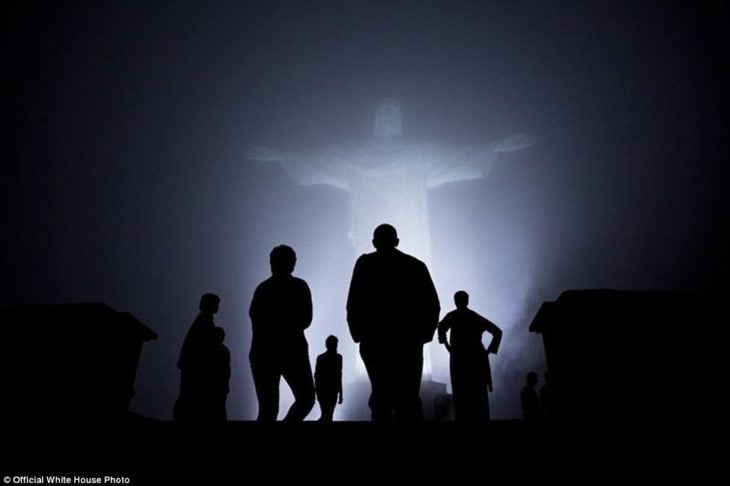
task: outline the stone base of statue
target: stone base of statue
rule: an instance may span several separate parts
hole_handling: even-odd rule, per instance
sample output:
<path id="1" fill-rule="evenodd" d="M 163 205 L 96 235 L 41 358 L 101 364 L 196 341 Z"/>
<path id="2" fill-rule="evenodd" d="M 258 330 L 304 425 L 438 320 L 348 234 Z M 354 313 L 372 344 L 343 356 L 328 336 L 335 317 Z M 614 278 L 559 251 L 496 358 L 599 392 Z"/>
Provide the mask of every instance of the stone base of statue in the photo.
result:
<path id="1" fill-rule="evenodd" d="M 453 420 L 453 405 L 452 396 L 447 393 L 447 384 L 424 379 L 421 384 L 420 396 L 422 401 L 424 421 L 444 421 Z M 368 403 L 371 391 L 370 381 L 365 380 L 351 383 L 344 386 L 344 399 L 345 403 L 336 409 L 335 420 L 358 421 L 370 421 L 371 413 Z"/>

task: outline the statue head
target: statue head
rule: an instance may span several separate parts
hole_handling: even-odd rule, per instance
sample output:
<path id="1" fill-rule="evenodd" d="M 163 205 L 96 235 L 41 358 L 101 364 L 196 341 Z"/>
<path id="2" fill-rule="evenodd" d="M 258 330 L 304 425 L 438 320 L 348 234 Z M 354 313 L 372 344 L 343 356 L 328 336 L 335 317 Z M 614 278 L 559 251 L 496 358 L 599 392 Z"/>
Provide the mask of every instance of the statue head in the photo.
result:
<path id="1" fill-rule="evenodd" d="M 374 128 L 374 135 L 377 137 L 389 137 L 402 135 L 402 122 L 400 101 L 394 98 L 388 98 L 381 101 L 376 108 Z"/>

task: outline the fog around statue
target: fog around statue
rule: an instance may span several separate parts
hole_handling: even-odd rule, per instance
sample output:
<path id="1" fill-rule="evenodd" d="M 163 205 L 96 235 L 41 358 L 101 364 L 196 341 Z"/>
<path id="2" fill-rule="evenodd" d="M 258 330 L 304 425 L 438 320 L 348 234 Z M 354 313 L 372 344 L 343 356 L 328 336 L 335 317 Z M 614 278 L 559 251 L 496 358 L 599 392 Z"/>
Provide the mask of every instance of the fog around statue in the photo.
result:
<path id="1" fill-rule="evenodd" d="M 427 190 L 449 183 L 482 178 L 490 174 L 499 153 L 519 150 L 533 144 L 536 139 L 523 135 L 517 135 L 492 143 L 452 146 L 410 141 L 403 138 L 401 108 L 398 100 L 388 99 L 381 102 L 376 109 L 373 139 L 367 143 L 329 146 L 319 152 L 303 153 L 278 151 L 260 147 L 248 150 L 244 155 L 249 159 L 280 163 L 297 184 L 304 185 L 322 184 L 347 191 L 349 195 L 350 225 L 348 235 L 358 255 L 372 251 L 371 240 L 373 228 L 385 222 L 396 227 L 401 237 L 401 249 L 430 264 L 431 259 L 430 231 L 427 198 Z"/>

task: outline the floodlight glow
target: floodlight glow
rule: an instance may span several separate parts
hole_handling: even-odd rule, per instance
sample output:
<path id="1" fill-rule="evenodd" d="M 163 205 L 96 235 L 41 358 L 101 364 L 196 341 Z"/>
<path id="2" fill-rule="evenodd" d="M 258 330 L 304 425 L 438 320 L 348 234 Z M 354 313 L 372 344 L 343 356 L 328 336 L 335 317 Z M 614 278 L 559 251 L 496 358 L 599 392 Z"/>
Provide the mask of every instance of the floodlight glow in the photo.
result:
<path id="1" fill-rule="evenodd" d="M 398 231 L 401 250 L 420 259 L 432 268 L 431 233 L 427 195 L 429 190 L 450 183 L 483 178 L 490 173 L 500 152 L 510 152 L 530 146 L 535 140 L 529 136 L 518 135 L 493 143 L 453 146 L 408 141 L 402 135 L 402 116 L 400 104 L 397 100 L 389 99 L 380 103 L 376 109 L 373 140 L 363 144 L 333 145 L 315 153 L 287 152 L 258 147 L 246 152 L 246 158 L 280 163 L 296 183 L 302 185 L 325 185 L 347 192 L 349 205 L 349 222 L 348 235 L 356 255 L 374 251 L 371 241 L 374 228 L 382 223 L 392 224 Z M 448 359 L 432 345 L 425 348 L 424 359 L 424 378 L 430 379 L 436 371 L 440 380 L 448 381 L 448 367 L 443 373 L 444 362 L 448 366 Z M 344 371 L 345 380 L 366 380 L 365 370 L 358 356 Z M 320 332 L 309 330 L 310 349 L 317 350 L 318 346 L 332 329 L 328 328 Z M 441 286 L 435 277 L 436 286 L 441 292 L 452 285 Z M 434 355 L 438 353 L 438 371 L 434 370 Z M 450 300 L 442 303 L 442 310 L 450 308 Z"/>

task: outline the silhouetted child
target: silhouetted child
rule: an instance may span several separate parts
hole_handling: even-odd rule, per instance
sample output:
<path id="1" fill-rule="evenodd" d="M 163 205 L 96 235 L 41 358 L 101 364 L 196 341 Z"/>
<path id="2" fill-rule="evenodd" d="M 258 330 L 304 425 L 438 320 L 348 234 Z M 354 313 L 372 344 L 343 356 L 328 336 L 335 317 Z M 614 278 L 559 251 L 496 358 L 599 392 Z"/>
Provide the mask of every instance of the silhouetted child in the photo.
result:
<path id="1" fill-rule="evenodd" d="M 540 420 L 540 401 L 536 390 L 536 386 L 538 382 L 538 376 L 536 372 L 528 372 L 526 376 L 526 385 L 521 389 L 520 397 L 524 420 L 528 422 L 536 422 Z"/>
<path id="2" fill-rule="evenodd" d="M 210 364 L 210 391 L 211 419 L 218 421 L 227 421 L 226 402 L 229 391 L 229 385 L 231 372 L 230 363 L 230 353 L 228 347 L 224 344 L 225 336 L 225 332 L 223 328 L 219 327 L 214 327 L 212 335 L 213 339 L 212 347 L 213 346 Z"/>
<path id="3" fill-rule="evenodd" d="M 560 403 L 559 390 L 553 378 L 552 374 L 549 370 L 544 373 L 545 384 L 540 389 L 539 395 L 540 393 L 541 418 L 546 421 L 553 421 L 559 418 L 560 412 Z"/>
<path id="4" fill-rule="evenodd" d="M 314 377 L 315 383 L 316 396 L 320 406 L 321 412 L 321 416 L 319 420 L 322 422 L 332 422 L 337 400 L 339 395 L 339 403 L 343 403 L 342 380 L 342 356 L 337 352 L 338 338 L 331 334 L 326 340 L 326 352 L 321 354 L 317 357 Z"/>
<path id="5" fill-rule="evenodd" d="M 495 324 L 468 308 L 469 296 L 465 291 L 459 291 L 453 296 L 457 309 L 448 313 L 438 325 L 438 341 L 444 344 L 450 353 L 450 368 L 456 421 L 485 422 L 489 420 L 489 407 L 488 392 L 492 392 L 492 383 L 491 370 L 488 357 L 490 353 L 497 353 L 503 333 Z M 489 347 L 485 349 L 482 342 L 482 335 L 485 331 L 493 335 Z M 447 340 L 447 333 L 450 329 L 450 334 Z"/>

